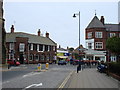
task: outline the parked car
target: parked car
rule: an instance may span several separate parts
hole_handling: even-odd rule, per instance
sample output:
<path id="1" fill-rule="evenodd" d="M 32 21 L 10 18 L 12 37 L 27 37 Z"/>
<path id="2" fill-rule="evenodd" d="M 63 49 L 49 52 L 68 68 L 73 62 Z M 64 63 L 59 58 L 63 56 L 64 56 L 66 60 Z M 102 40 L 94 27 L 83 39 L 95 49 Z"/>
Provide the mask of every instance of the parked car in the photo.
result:
<path id="1" fill-rule="evenodd" d="M 62 60 L 60 61 L 58 61 L 58 65 L 66 65 L 68 63 L 66 61 Z"/>
<path id="2" fill-rule="evenodd" d="M 9 65 L 15 65 L 16 66 L 20 65 L 20 62 L 16 61 L 17 60 L 8 59 L 7 62 Z"/>
<path id="3" fill-rule="evenodd" d="M 102 73 L 105 73 L 107 69 L 107 65 L 103 64 L 101 64 L 97 66 L 98 71 Z"/>

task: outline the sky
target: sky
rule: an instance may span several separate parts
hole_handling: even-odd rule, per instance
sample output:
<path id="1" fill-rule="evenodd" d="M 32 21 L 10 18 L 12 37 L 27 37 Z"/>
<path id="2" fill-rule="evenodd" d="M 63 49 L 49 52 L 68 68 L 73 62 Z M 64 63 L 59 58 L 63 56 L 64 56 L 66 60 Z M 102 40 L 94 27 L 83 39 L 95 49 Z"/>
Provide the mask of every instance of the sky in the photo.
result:
<path id="1" fill-rule="evenodd" d="M 12 1 L 14 2 L 9 2 L 6 0 L 5 1 L 7 2 L 4 2 L 4 10 L 5 26 L 6 32 L 10 32 L 10 28 L 12 24 L 13 25 L 15 26 L 15 32 L 24 32 L 32 34 L 37 34 L 38 29 L 40 29 L 44 37 L 45 35 L 45 33 L 48 32 L 51 39 L 56 42 L 58 46 L 60 45 L 64 48 L 71 47 L 75 48 L 78 47 L 79 43 L 79 22 L 79 17 L 73 18 L 73 14 L 76 13 L 78 13 L 80 10 L 80 40 L 81 44 L 85 47 L 85 29 L 88 25 L 95 15 L 95 11 L 98 18 L 100 19 L 101 15 L 105 17 L 105 23 L 110 23 L 117 24 L 118 22 L 118 2 L 107 2 L 109 1 L 103 2 L 97 2 L 93 1 L 89 2 L 80 2 L 76 1 L 68 2 L 69 1 L 63 2 L 53 2 L 55 1 L 50 2 L 46 1 L 47 2 L 32 1 L 34 2 L 25 1 L 27 2 L 18 2 Z"/>

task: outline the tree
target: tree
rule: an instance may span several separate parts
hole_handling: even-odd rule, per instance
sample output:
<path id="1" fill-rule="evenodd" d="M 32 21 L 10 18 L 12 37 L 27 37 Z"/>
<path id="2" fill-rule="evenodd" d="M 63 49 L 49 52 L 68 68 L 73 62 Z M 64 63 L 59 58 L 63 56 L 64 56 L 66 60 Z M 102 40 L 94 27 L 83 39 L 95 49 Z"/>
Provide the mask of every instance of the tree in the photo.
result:
<path id="1" fill-rule="evenodd" d="M 117 60 L 120 53 L 120 38 L 116 37 L 111 37 L 113 38 L 108 38 L 106 44 L 106 48 L 113 53 L 117 55 Z"/>
<path id="2" fill-rule="evenodd" d="M 73 52 L 74 48 L 73 49 L 72 47 L 68 49 L 70 50 L 68 51 Z"/>

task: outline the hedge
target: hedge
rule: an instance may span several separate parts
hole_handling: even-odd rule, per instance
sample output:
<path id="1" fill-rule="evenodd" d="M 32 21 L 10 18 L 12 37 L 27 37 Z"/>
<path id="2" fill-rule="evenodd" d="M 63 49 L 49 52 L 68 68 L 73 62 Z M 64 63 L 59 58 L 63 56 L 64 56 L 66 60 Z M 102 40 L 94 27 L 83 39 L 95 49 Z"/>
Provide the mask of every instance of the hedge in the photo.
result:
<path id="1" fill-rule="evenodd" d="M 117 62 L 112 62 L 110 63 L 109 64 L 109 71 L 120 76 L 120 61 L 119 63 Z"/>

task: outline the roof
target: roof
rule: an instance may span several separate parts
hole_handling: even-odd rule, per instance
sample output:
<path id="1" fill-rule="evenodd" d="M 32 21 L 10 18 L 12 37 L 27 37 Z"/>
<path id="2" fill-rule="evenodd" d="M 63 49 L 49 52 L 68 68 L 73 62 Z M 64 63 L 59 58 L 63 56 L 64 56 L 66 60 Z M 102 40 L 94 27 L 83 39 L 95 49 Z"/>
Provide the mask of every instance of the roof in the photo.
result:
<path id="1" fill-rule="evenodd" d="M 56 43 L 49 38 L 41 36 L 39 36 L 31 34 L 20 32 L 15 32 L 13 33 L 7 33 L 6 36 L 6 42 L 16 42 L 16 37 L 24 37 L 29 38 L 28 42 L 30 43 L 34 43 L 48 45 L 56 45 Z"/>
<path id="2" fill-rule="evenodd" d="M 90 28 L 105 28 L 103 24 L 98 18 L 96 15 L 92 20 L 87 27 L 87 29 Z"/>
<path id="3" fill-rule="evenodd" d="M 109 31 L 120 31 L 120 24 L 105 24 L 106 30 Z"/>
<path id="4" fill-rule="evenodd" d="M 67 49 L 61 48 L 57 48 L 57 50 L 64 51 L 69 51 Z"/>

